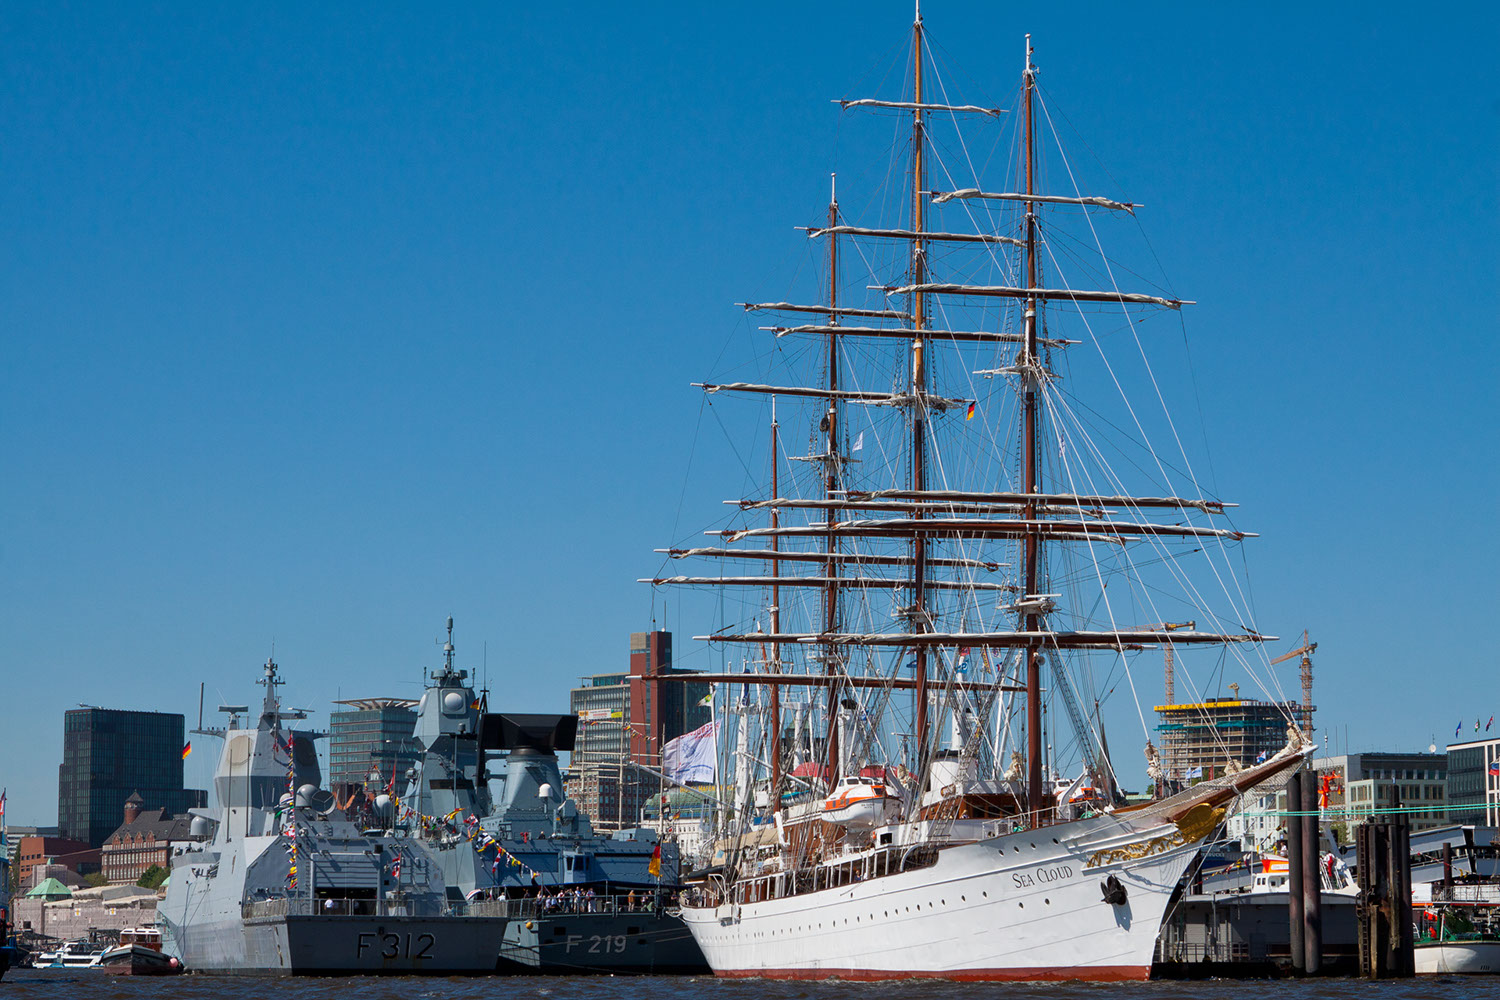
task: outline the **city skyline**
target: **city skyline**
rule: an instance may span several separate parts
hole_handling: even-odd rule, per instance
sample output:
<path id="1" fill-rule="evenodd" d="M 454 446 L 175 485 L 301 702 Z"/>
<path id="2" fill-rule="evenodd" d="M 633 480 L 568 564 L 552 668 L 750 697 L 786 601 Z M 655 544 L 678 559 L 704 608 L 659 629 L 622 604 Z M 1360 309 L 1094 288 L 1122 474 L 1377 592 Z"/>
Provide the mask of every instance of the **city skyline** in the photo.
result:
<path id="1" fill-rule="evenodd" d="M 749 473 L 693 382 L 720 375 L 757 348 L 736 302 L 778 295 L 816 264 L 796 226 L 818 222 L 847 128 L 832 100 L 873 89 L 907 37 L 910 4 L 767 5 L 660 19 L 600 4 L 567 19 L 541 10 L 386 13 L 353 8 L 174 13 L 37 6 L 0 13 L 0 126 L 7 138 L 0 226 L 0 301 L 7 317 L 1 384 L 0 662 L 7 682 L 1 779 L 14 823 L 54 824 L 64 711 L 80 703 L 196 715 L 200 681 L 209 705 L 255 703 L 260 663 L 275 655 L 288 703 L 328 712 L 341 697 L 413 697 L 440 660 L 443 619 L 453 615 L 459 666 L 488 683 L 495 708 L 562 712 L 577 678 L 626 666 L 630 632 L 671 630 L 679 666 L 719 665 L 719 654 L 691 641 L 712 627 L 696 603 L 634 582 L 659 568 L 654 549 L 700 535 Z M 1318 733 L 1349 731 L 1346 750 L 1421 750 L 1497 712 L 1493 652 L 1472 637 L 1495 603 L 1497 541 L 1467 510 L 1500 492 L 1493 393 L 1499 368 L 1496 176 L 1500 75 L 1488 50 L 1498 17 L 1487 5 L 1459 5 L 1441 24 L 1393 5 L 1299 12 L 1295 22 L 1225 9 L 1120 12 L 1106 5 L 1021 15 L 965 3 L 923 7 L 940 66 L 961 67 L 964 92 L 1005 101 L 1019 77 L 1022 34 L 1033 32 L 1044 87 L 1121 194 L 1145 205 L 1138 218 L 1172 287 L 1194 301 L 1182 336 L 1215 490 L 1238 507 L 1257 621 L 1276 657 L 1312 634 Z M 1160 668 L 1142 657 L 1137 702 L 1121 690 L 1106 707 L 1126 783 L 1143 784 L 1135 717 L 1160 702 Z M 207 788 L 218 743 L 202 738 L 186 762 L 188 787 Z M 1207 659 L 1180 663 L 1212 695 L 1228 695 Z M 1296 663 L 1277 666 L 1281 697 L 1296 697 Z"/>

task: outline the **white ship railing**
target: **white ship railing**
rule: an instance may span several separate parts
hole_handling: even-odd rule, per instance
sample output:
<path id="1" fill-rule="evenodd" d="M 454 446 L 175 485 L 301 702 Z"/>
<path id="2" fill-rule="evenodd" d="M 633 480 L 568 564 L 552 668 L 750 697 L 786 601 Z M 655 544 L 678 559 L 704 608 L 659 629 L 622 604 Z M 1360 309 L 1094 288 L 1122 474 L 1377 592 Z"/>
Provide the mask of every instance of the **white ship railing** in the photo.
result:
<path id="1" fill-rule="evenodd" d="M 1480 884 L 1469 885 L 1457 884 L 1446 890 L 1439 884 L 1434 884 L 1432 888 L 1432 897 L 1433 901 L 1487 903 L 1500 902 L 1500 885 Z"/>

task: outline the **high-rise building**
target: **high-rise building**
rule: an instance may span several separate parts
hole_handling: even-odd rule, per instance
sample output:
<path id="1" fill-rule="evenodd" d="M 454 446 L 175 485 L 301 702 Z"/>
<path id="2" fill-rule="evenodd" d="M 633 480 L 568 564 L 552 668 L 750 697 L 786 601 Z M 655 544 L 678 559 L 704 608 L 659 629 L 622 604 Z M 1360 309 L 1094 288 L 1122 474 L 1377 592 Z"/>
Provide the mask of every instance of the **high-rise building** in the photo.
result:
<path id="1" fill-rule="evenodd" d="M 659 771 L 662 747 L 670 740 L 709 722 L 710 709 L 700 703 L 708 693 L 707 683 L 653 682 L 646 677 L 689 672 L 672 667 L 672 635 L 664 631 L 632 633 L 628 671 L 585 676 L 570 695 L 570 709 L 580 718 L 576 743 L 570 758 L 568 791 L 599 830 L 611 831 L 638 825 L 643 805 L 660 790 L 660 779 L 631 765 L 636 763 Z"/>
<path id="2" fill-rule="evenodd" d="M 1455 743 L 1447 745 L 1447 794 L 1450 823 L 1500 828 L 1500 738 Z"/>
<path id="3" fill-rule="evenodd" d="M 417 717 L 415 700 L 395 698 L 367 698 L 338 701 L 338 705 L 349 706 L 346 710 L 332 712 L 331 719 L 329 786 L 337 791 L 344 791 L 346 786 L 368 784 L 372 774 L 378 775 L 378 782 L 383 788 L 389 783 L 393 772 L 400 775 L 421 756 L 421 748 L 413 736 Z M 396 787 L 399 791 L 405 782 L 398 777 Z"/>
<path id="4" fill-rule="evenodd" d="M 1287 746 L 1289 720 L 1299 717 L 1303 708 L 1296 702 L 1269 702 L 1235 697 L 1188 704 L 1168 704 L 1154 707 L 1159 719 L 1161 763 L 1168 783 L 1188 784 L 1200 778 L 1207 779 L 1223 775 L 1233 762 L 1234 769 L 1243 769 Z"/>
<path id="5" fill-rule="evenodd" d="M 206 805 L 207 791 L 183 789 L 184 716 L 177 714 L 84 707 L 65 712 L 63 761 L 59 769 L 58 826 L 62 836 L 99 848 L 119 825 L 127 798 L 136 793 L 152 804 L 175 814 Z"/>

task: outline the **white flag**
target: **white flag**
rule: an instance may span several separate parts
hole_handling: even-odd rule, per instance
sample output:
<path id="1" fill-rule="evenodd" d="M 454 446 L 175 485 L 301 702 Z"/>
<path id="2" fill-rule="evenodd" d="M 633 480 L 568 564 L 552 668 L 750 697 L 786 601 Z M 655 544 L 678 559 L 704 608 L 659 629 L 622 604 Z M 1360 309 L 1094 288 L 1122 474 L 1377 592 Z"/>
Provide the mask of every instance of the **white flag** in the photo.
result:
<path id="1" fill-rule="evenodd" d="M 662 750 L 662 770 L 668 779 L 679 784 L 713 782 L 715 775 L 715 738 L 717 722 L 711 722 L 693 731 L 669 741 Z"/>
<path id="2" fill-rule="evenodd" d="M 860 451 L 863 447 L 864 433 L 862 430 L 858 435 L 850 451 Z"/>

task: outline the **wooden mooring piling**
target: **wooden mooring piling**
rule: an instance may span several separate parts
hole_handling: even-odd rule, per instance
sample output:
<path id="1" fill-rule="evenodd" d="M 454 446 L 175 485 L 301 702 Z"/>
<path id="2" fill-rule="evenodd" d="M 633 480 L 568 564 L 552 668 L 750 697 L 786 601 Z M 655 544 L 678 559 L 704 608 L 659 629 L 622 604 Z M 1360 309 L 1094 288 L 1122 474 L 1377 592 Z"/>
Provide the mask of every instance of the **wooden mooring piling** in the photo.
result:
<path id="1" fill-rule="evenodd" d="M 1358 864 L 1357 881 L 1359 888 L 1357 915 L 1360 973 L 1367 979 L 1401 978 L 1414 976 L 1409 827 L 1399 810 L 1385 817 L 1370 819 L 1355 828 Z"/>

